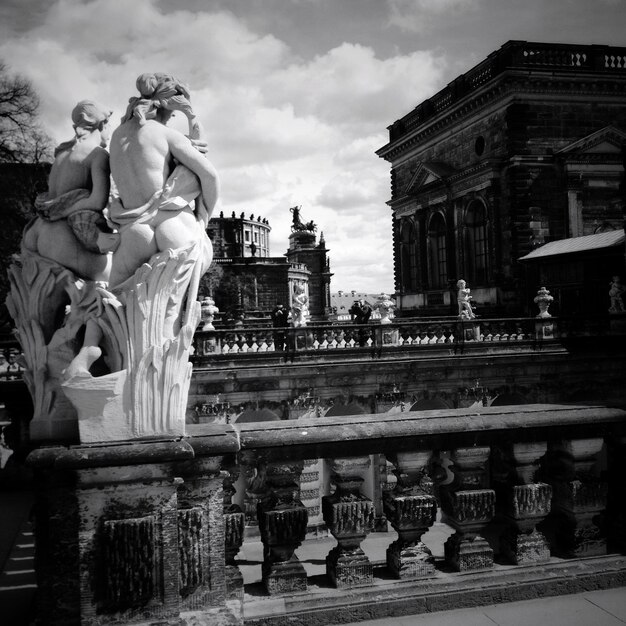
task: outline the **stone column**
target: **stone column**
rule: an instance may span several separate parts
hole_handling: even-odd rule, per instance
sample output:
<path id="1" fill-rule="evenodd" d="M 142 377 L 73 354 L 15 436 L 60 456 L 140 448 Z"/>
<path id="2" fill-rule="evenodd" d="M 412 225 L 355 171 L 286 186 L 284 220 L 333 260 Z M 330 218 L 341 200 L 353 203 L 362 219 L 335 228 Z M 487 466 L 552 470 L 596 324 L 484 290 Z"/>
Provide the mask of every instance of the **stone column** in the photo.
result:
<path id="1" fill-rule="evenodd" d="M 269 594 L 282 594 L 307 590 L 307 576 L 304 568 L 294 553 L 306 536 L 308 516 L 306 508 L 299 499 L 299 480 L 304 463 L 299 462 L 267 462 L 265 466 L 266 485 L 268 490 L 267 495 L 259 501 L 257 517 L 264 550 L 264 559 L 262 569 L 263 582 Z"/>
<path id="2" fill-rule="evenodd" d="M 432 576 L 435 572 L 434 557 L 425 544 L 421 542 L 421 537 L 432 525 L 436 518 L 437 505 L 433 492 L 433 483 L 427 473 L 431 452 L 399 452 L 389 456 L 396 468 L 397 484 L 394 490 L 385 493 L 384 508 L 390 523 L 399 536 L 387 549 L 387 566 L 397 578 L 406 579 Z"/>
<path id="3" fill-rule="evenodd" d="M 504 477 L 500 489 L 496 489 L 498 514 L 506 526 L 501 539 L 502 552 L 510 562 L 521 565 L 544 562 L 550 559 L 550 551 L 546 537 L 535 528 L 550 512 L 552 489 L 550 485 L 542 482 L 535 482 L 535 475 L 539 467 L 539 462 L 547 450 L 547 442 L 533 442 L 529 443 L 516 443 L 499 449 L 504 461 L 511 469 L 508 476 Z"/>
<path id="4" fill-rule="evenodd" d="M 566 440 L 552 447 L 546 469 L 545 480 L 553 487 L 552 513 L 546 521 L 547 532 L 552 535 L 551 546 L 554 554 L 566 558 L 590 556 L 606 554 L 607 546 L 602 517 L 606 508 L 608 489 L 607 483 L 599 479 L 593 472 L 597 456 L 603 447 L 603 440 L 599 438 Z"/>
<path id="5" fill-rule="evenodd" d="M 224 496 L 223 501 L 224 523 L 226 593 L 229 597 L 243 594 L 243 577 L 235 562 L 235 558 L 243 544 L 245 525 L 245 514 L 239 505 L 231 501 L 236 492 L 235 484 L 239 476 L 239 468 L 234 464 L 229 464 L 224 478 L 223 489 Z"/>
<path id="6" fill-rule="evenodd" d="M 487 542 L 480 534 L 483 529 L 492 519 L 495 513 L 495 492 L 488 488 L 488 476 L 486 466 L 490 451 L 488 447 L 458 448 L 450 452 L 450 457 L 453 462 L 453 471 L 455 479 L 450 486 L 441 488 L 443 521 L 453 527 L 457 532 L 446 541 L 444 548 L 446 562 L 455 570 L 462 571 L 491 568 L 493 564 L 493 551 Z"/>
<path id="7" fill-rule="evenodd" d="M 336 587 L 343 588 L 372 583 L 373 579 L 372 566 L 368 558 L 360 547 L 361 543 L 373 528 L 375 515 L 373 502 L 359 491 L 363 482 L 363 474 L 370 465 L 369 455 L 364 457 L 338 458 L 330 460 L 332 474 L 331 479 L 336 485 L 336 493 L 322 498 L 323 516 L 328 528 L 339 544 L 329 552 L 326 558 L 326 572 Z"/>

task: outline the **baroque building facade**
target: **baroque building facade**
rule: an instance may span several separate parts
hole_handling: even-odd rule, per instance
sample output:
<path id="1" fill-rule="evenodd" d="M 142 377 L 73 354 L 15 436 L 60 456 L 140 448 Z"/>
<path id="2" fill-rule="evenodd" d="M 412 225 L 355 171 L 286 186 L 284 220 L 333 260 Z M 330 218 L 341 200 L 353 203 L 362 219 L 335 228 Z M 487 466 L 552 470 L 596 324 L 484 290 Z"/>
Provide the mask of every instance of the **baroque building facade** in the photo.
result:
<path id="1" fill-rule="evenodd" d="M 391 200 L 394 246 L 394 276 L 398 310 L 403 315 L 456 312 L 456 280 L 466 279 L 481 315 L 528 312 L 530 287 L 524 290 L 525 268 L 517 260 L 545 242 L 623 228 L 624 203 L 620 190 L 626 141 L 626 48 L 549 44 L 509 41 L 486 59 L 388 127 L 390 141 L 376 152 L 391 164 Z"/>
<path id="2" fill-rule="evenodd" d="M 330 306 L 330 264 L 323 233 L 317 238 L 315 225 L 294 221 L 287 251 L 283 256 L 271 256 L 270 243 L 271 227 L 267 219 L 251 214 L 247 216 L 242 212 L 238 217 L 233 211 L 229 218 L 222 213 L 210 220 L 207 231 L 213 246 L 215 266 L 219 268 L 222 285 L 229 285 L 232 289 L 222 289 L 215 293 L 216 304 L 223 311 L 253 312 L 258 315 L 267 315 L 279 302 L 290 308 L 294 295 L 301 289 L 308 297 L 310 317 L 314 320 L 326 319 Z"/>

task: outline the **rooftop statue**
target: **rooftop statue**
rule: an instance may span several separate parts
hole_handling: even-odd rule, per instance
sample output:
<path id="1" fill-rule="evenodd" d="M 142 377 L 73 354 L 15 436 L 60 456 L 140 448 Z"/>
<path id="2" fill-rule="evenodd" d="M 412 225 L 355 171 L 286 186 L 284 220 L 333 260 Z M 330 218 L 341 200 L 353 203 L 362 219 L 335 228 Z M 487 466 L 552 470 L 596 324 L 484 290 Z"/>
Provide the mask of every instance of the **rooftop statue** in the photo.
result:
<path id="1" fill-rule="evenodd" d="M 87 257 L 72 264 L 51 256 L 52 275 L 64 277 L 50 288 L 50 272 L 24 272 L 30 250 L 23 245 L 21 272 L 16 266 L 11 297 L 22 343 L 30 341 L 28 326 L 38 325 L 45 330 L 37 335 L 36 345 L 49 353 L 52 344 L 63 347 L 62 389 L 77 411 L 81 442 L 117 440 L 147 436 L 184 434 L 186 402 L 191 372 L 188 356 L 192 338 L 200 317 L 200 304 L 196 301 L 199 279 L 211 262 L 212 252 L 205 228 L 218 197 L 217 173 L 204 155 L 207 150 L 202 129 L 192 108 L 188 88 L 169 74 L 142 74 L 137 80 L 138 96 L 131 98 L 123 121 L 111 137 L 110 166 L 116 193 L 107 208 L 108 218 L 120 238 L 116 249 L 107 256 L 107 271 L 96 275 Z M 35 283 L 58 294 L 54 303 L 39 308 L 33 316 L 31 293 Z M 183 113 L 189 120 L 189 137 L 165 126 L 175 110 Z M 40 368 L 41 349 L 26 359 L 32 372 Z M 49 414 L 50 403 L 42 402 L 39 418 L 53 423 L 56 417 Z M 55 431 L 55 423 L 45 430 Z"/>
<path id="2" fill-rule="evenodd" d="M 305 231 L 316 232 L 318 226 L 312 221 L 305 223 L 302 222 L 300 216 L 300 206 L 289 208 L 293 215 L 293 219 L 291 228 L 292 232 Z"/>

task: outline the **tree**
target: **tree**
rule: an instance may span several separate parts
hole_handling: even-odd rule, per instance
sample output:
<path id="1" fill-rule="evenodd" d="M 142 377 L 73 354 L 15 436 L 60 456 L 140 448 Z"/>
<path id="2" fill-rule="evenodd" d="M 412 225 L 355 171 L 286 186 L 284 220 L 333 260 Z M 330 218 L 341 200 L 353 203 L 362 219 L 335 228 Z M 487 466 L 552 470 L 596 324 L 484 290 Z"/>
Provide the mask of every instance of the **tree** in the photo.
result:
<path id="1" fill-rule="evenodd" d="M 0 61 L 0 218 L 2 222 L 2 229 L 0 233 L 0 266 L 4 269 L 0 273 L 0 332 L 6 326 L 8 318 L 4 303 L 9 286 L 6 270 L 11 263 L 13 254 L 18 253 L 23 229 L 28 222 L 34 215 L 34 201 L 37 193 L 45 191 L 50 164 L 45 161 L 50 155 L 51 141 L 40 127 L 37 115 L 39 104 L 39 100 L 29 81 L 19 75 L 10 75 L 5 64 Z"/>
<path id="2" fill-rule="evenodd" d="M 0 163 L 38 163 L 50 156 L 50 140 L 40 127 L 38 119 L 39 100 L 29 80 L 19 75 L 10 74 L 5 64 L 0 61 Z"/>

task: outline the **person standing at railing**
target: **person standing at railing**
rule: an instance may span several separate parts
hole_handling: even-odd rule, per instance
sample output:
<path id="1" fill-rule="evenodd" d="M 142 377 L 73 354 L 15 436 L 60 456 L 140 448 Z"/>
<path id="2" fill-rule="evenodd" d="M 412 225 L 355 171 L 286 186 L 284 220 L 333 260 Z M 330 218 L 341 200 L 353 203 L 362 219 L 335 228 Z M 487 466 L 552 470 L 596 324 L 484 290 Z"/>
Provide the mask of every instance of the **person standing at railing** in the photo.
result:
<path id="1" fill-rule="evenodd" d="M 358 300 L 355 300 L 349 311 L 353 323 L 360 324 L 367 324 L 369 321 L 372 313 L 372 309 L 370 305 L 362 299 Z M 366 345 L 367 334 L 365 329 L 359 329 L 358 334 L 359 345 L 362 347 Z"/>
<path id="2" fill-rule="evenodd" d="M 284 330 L 279 330 L 274 333 L 274 340 L 275 350 L 282 351 L 285 349 L 286 332 L 284 329 L 288 327 L 289 323 L 289 314 L 282 303 L 277 303 L 271 314 L 272 323 L 274 328 L 281 329 Z"/>

